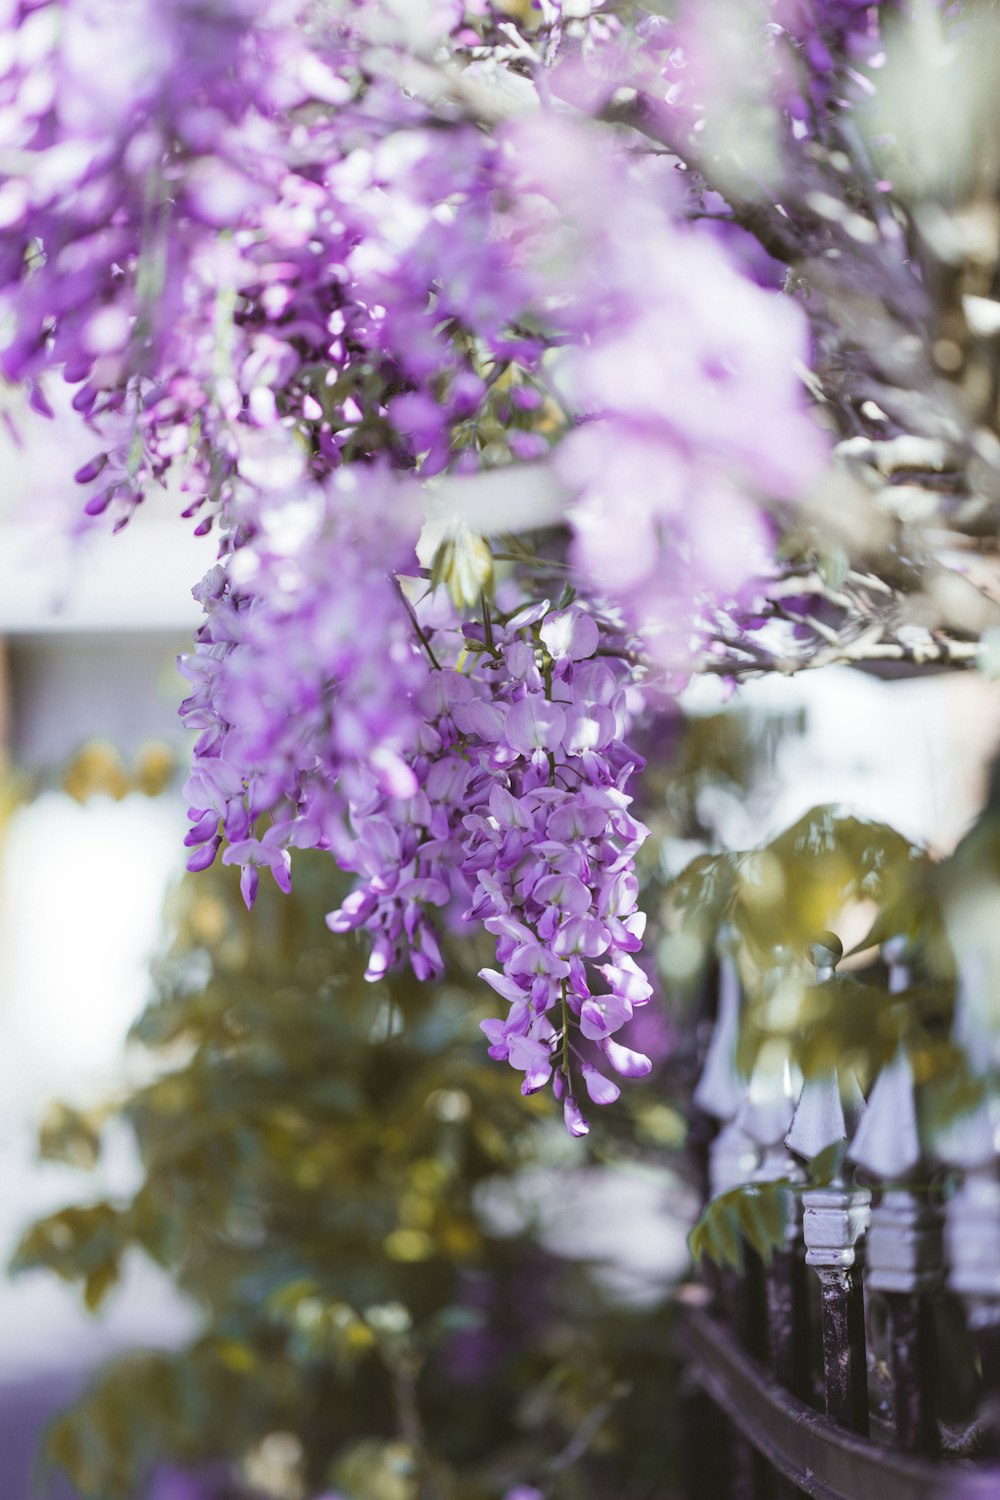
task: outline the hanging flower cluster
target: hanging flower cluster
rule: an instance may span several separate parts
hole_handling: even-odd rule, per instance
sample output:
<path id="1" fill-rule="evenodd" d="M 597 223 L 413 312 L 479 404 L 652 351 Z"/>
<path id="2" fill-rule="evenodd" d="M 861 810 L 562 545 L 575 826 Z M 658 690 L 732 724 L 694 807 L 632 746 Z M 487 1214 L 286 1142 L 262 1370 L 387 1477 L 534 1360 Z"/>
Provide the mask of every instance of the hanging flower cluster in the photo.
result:
<path id="1" fill-rule="evenodd" d="M 554 264 L 559 267 L 560 323 L 573 334 L 553 364 L 559 393 L 578 421 L 555 451 L 553 462 L 568 490 L 574 564 L 592 588 L 620 603 L 655 663 L 682 679 L 714 609 L 751 599 L 774 554 L 776 529 L 762 502 L 792 502 L 808 492 L 823 470 L 828 446 L 806 409 L 799 373 L 808 359 L 808 342 L 802 312 L 790 299 L 754 283 L 729 247 L 684 222 L 680 187 L 672 159 L 650 155 L 624 165 L 593 132 L 560 122 L 532 121 L 515 131 L 522 189 L 553 204 L 553 221 L 529 241 L 540 281 Z M 601 211 L 608 200 L 618 205 L 614 217 Z"/>
<path id="2" fill-rule="evenodd" d="M 282 889 L 290 889 L 290 848 L 332 847 L 353 788 L 368 783 L 406 798 L 416 791 L 416 782 L 403 757 L 415 739 L 418 724 L 413 698 L 426 677 L 426 663 L 415 648 L 412 627 L 390 569 L 413 559 L 413 536 L 406 533 L 404 490 L 389 472 L 344 470 L 326 486 L 284 493 L 253 508 L 253 536 L 209 573 L 197 592 L 207 614 L 193 652 L 179 666 L 195 689 L 180 707 L 186 726 L 199 732 L 189 781 L 191 870 L 206 868 L 226 840 L 224 862 L 242 865 L 244 894 L 252 904 L 260 867 L 269 868 Z"/>
<path id="3" fill-rule="evenodd" d="M 149 485 L 180 465 L 192 515 L 205 530 L 243 481 L 264 490 L 296 470 L 320 479 L 346 459 L 385 452 L 403 466 L 428 449 L 437 468 L 447 462 L 452 425 L 474 415 L 486 388 L 476 366 L 505 352 L 533 358 L 539 341 L 509 335 L 527 293 L 513 267 L 491 244 L 499 155 L 495 143 L 470 124 L 433 132 L 429 110 L 406 100 L 392 74 L 415 17 L 387 12 L 372 35 L 373 7 L 350 7 L 337 19 L 292 0 L 177 0 L 119 8 L 104 0 L 20 0 L 0 32 L 0 142 L 15 165 L 0 187 L 0 370 L 7 379 L 30 381 L 35 409 L 51 414 L 42 376 L 56 368 L 74 388 L 73 406 L 98 434 L 101 446 L 77 474 L 92 516 L 110 508 L 121 523 Z M 450 3 L 424 19 L 449 28 L 460 12 Z"/>
<path id="4" fill-rule="evenodd" d="M 525 1073 L 523 1092 L 532 1093 L 551 1081 L 573 1134 L 588 1130 L 572 1089 L 575 1070 L 598 1105 L 614 1101 L 619 1091 L 586 1057 L 580 1060 L 573 1034 L 598 1045 L 613 1069 L 633 1078 L 649 1071 L 649 1060 L 613 1039 L 653 990 L 636 960 L 646 919 L 638 912 L 634 858 L 648 831 L 630 814 L 630 780 L 643 762 L 624 742 L 630 670 L 619 638 L 578 605 L 554 610 L 544 601 L 467 633 L 461 648 L 471 670 L 456 670 L 436 658 L 449 644 L 430 632 L 424 638 L 437 663 L 419 695 L 422 722 L 418 749 L 410 761 L 419 790 L 414 797 L 388 795 L 371 776 L 364 796 L 351 802 L 352 835 L 340 853 L 340 863 L 361 876 L 355 891 L 327 921 L 335 932 L 363 928 L 374 938 L 367 975 L 375 979 L 407 955 L 420 979 L 438 975 L 443 966 L 432 914 L 440 910 L 461 921 L 477 920 L 495 937 L 499 969 L 484 968 L 481 975 L 510 1007 L 505 1018 L 483 1023 L 493 1055 Z"/>
<path id="5" fill-rule="evenodd" d="M 55 367 L 75 389 L 72 405 L 91 422 L 101 422 L 106 444 L 78 476 L 83 484 L 101 480 L 88 499 L 91 513 L 139 497 L 147 480 L 161 477 L 174 459 L 199 443 L 212 380 L 218 406 L 226 407 L 233 362 L 230 335 L 232 299 L 255 279 L 281 291 L 284 238 L 275 213 L 287 168 L 282 143 L 288 113 L 312 98 L 305 48 L 296 42 L 289 0 L 145 3 L 120 7 L 101 0 L 35 4 L 20 0 L 6 24 L 0 83 L 6 148 L 16 166 L 2 185 L 4 240 L 0 277 L 0 317 L 5 329 L 2 369 L 6 378 L 35 380 L 35 404 L 48 406 L 38 378 Z M 265 222 L 272 233 L 266 249 L 255 226 Z"/>

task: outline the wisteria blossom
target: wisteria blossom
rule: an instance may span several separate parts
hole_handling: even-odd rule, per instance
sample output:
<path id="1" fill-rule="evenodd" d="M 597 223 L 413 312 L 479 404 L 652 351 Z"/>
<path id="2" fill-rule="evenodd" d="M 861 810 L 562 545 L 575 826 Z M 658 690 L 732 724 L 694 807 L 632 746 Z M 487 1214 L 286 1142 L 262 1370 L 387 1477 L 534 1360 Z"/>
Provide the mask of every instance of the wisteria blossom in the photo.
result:
<path id="1" fill-rule="evenodd" d="M 150 483 L 181 467 L 190 514 L 207 528 L 215 505 L 228 503 L 238 479 L 265 488 L 297 464 L 321 479 L 345 459 L 387 450 L 402 465 L 424 448 L 447 459 L 450 424 L 474 415 L 484 388 L 471 356 L 439 326 L 449 317 L 482 341 L 479 356 L 497 347 L 525 299 L 517 279 L 488 248 L 497 148 L 471 125 L 431 134 L 433 118 L 378 76 L 362 86 L 360 70 L 411 37 L 411 19 L 386 13 L 372 38 L 366 7 L 334 24 L 309 26 L 293 0 L 228 0 L 221 6 L 190 0 L 131 7 L 127 22 L 102 0 L 15 7 L 0 64 L 1 124 L 16 167 L 0 189 L 0 320 L 4 376 L 31 382 L 34 405 L 48 412 L 43 377 L 52 370 L 74 385 L 73 406 L 98 434 L 97 452 L 78 473 L 91 515 L 109 509 L 122 521 Z M 113 89 L 105 87 L 107 37 L 122 49 Z M 440 7 L 426 20 L 454 18 L 454 7 Z"/>
<path id="2" fill-rule="evenodd" d="M 251 902 L 261 866 L 269 869 L 283 889 L 290 888 L 290 847 L 331 847 L 352 788 L 364 783 L 409 798 L 417 784 L 402 755 L 414 742 L 419 724 L 413 699 L 427 673 L 391 571 L 413 559 L 412 518 L 407 538 L 404 488 L 391 474 L 343 469 L 324 489 L 315 486 L 275 495 L 243 517 L 253 536 L 211 570 L 197 591 L 207 614 L 193 653 L 179 665 L 195 689 L 180 707 L 185 724 L 199 732 L 186 791 L 190 804 L 190 870 L 205 868 L 226 840 L 225 861 L 243 866 L 245 894 Z"/>
<path id="3" fill-rule="evenodd" d="M 418 750 L 410 760 L 419 791 L 412 797 L 389 794 L 370 776 L 366 795 L 351 802 L 352 837 L 340 854 L 341 865 L 357 871 L 361 883 L 328 923 L 336 931 L 364 928 L 373 935 L 369 978 L 407 957 L 420 979 L 439 975 L 443 968 L 434 915 L 480 921 L 495 938 L 498 967 L 482 969 L 482 977 L 510 1007 L 504 1018 L 484 1023 L 492 1055 L 523 1072 L 525 1094 L 551 1083 L 574 1135 L 588 1129 L 572 1089 L 581 1080 L 594 1104 L 611 1103 L 619 1089 L 580 1053 L 573 1037 L 596 1044 L 613 1069 L 630 1077 L 649 1072 L 649 1060 L 613 1039 L 653 990 L 636 959 L 646 921 L 638 910 L 634 858 L 648 831 L 631 813 L 630 780 L 643 762 L 624 742 L 631 668 L 613 649 L 614 631 L 577 605 L 559 610 L 542 601 L 491 625 L 489 639 L 477 628 L 461 642 L 461 654 L 475 664 L 467 671 L 443 665 L 450 632 L 426 635 L 437 663 L 417 697 L 422 719 Z M 602 638 L 608 655 L 595 657 Z"/>
<path id="4" fill-rule="evenodd" d="M 568 487 L 574 563 L 599 591 L 621 602 L 658 664 L 683 675 L 706 612 L 724 602 L 751 597 L 772 558 L 775 530 L 760 502 L 794 501 L 806 495 L 824 469 L 827 445 L 808 409 L 800 376 L 808 358 L 808 335 L 801 309 L 778 292 L 759 286 L 746 275 L 727 247 L 686 225 L 673 163 L 652 157 L 622 166 L 591 128 L 545 121 L 520 126 L 515 135 L 526 184 L 545 195 L 559 215 L 531 244 L 541 278 L 559 266 L 559 320 L 576 335 L 554 364 L 559 391 L 578 422 L 556 451 L 554 463 Z M 610 198 L 618 205 L 613 219 L 600 212 Z"/>

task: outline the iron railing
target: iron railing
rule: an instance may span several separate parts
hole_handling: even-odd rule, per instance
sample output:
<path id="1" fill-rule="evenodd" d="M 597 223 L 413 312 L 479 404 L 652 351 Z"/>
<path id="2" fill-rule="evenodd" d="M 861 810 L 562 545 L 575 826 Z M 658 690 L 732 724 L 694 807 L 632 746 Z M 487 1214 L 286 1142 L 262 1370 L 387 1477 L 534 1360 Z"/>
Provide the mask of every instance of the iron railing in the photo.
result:
<path id="1" fill-rule="evenodd" d="M 783 1238 L 766 1258 L 746 1249 L 741 1268 L 708 1266 L 681 1296 L 680 1343 L 684 1371 L 681 1419 L 689 1500 L 790 1500 L 798 1494 L 840 1500 L 1000 1500 L 1000 1431 L 995 1400 L 1000 1395 L 1000 1096 L 985 1082 L 976 1104 L 928 1142 L 921 1128 L 919 1087 L 903 1045 L 863 1097 L 852 1076 L 837 1068 L 804 1083 L 781 1048 L 763 1048 L 749 1078 L 736 1065 L 742 995 L 733 958 L 722 953 L 715 1019 L 695 1096 L 695 1138 L 703 1141 L 707 1198 L 765 1186 L 782 1200 Z M 943 1402 L 937 1334 L 943 1308 L 949 1312 L 975 1410 L 950 1426 L 940 1419 L 953 1403 Z M 984 1076 L 991 1050 L 977 1033 L 973 1003 L 960 990 L 953 1037 Z M 825 939 L 813 947 L 818 983 L 833 981 L 838 945 Z M 891 990 L 909 985 L 899 945 L 886 945 Z M 819 1186 L 807 1168 L 819 1158 L 840 1163 Z M 949 1193 L 926 1190 L 948 1168 Z"/>

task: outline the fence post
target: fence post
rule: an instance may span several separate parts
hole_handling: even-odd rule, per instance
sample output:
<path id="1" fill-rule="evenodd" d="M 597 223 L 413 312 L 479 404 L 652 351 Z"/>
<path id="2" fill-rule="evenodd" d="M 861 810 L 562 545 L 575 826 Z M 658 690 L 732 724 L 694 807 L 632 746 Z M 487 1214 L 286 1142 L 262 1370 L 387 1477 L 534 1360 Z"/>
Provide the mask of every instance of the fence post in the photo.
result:
<path id="1" fill-rule="evenodd" d="M 849 1153 L 851 1160 L 883 1186 L 866 1239 L 866 1282 L 869 1290 L 883 1293 L 887 1312 L 893 1413 L 897 1445 L 905 1451 L 935 1457 L 940 1449 L 936 1416 L 936 1341 L 931 1297 L 943 1284 L 944 1257 L 941 1218 L 925 1191 L 920 1195 L 913 1187 L 918 1174 L 928 1175 L 920 1141 L 915 1081 L 908 1053 L 901 1041 L 894 1057 L 877 1078 Z M 899 993 L 909 988 L 910 974 L 903 961 L 905 941 L 893 940 L 882 948 L 890 967 L 890 993 Z"/>
<path id="2" fill-rule="evenodd" d="M 871 1192 L 849 1182 L 843 1169 L 837 1169 L 829 1185 L 807 1189 L 802 1196 L 806 1261 L 820 1279 L 825 1401 L 827 1416 L 841 1425 L 864 1436 L 869 1430 L 864 1302 L 859 1243 L 867 1229 Z M 849 1138 L 848 1116 L 859 1116 L 864 1102 L 853 1074 L 848 1084 L 847 1113 L 836 1069 L 822 1077 L 807 1081 L 786 1139 L 789 1147 L 808 1161 Z M 825 935 L 810 947 L 818 984 L 832 981 L 843 949 L 833 933 Z"/>
<path id="3" fill-rule="evenodd" d="M 742 992 L 733 950 L 733 932 L 724 928 L 719 943 L 719 986 L 717 1016 L 694 1099 L 697 1108 L 717 1121 L 720 1128 L 708 1147 L 708 1180 L 711 1199 L 749 1183 L 759 1163 L 760 1155 L 756 1143 L 735 1120 L 746 1097 L 747 1084 L 737 1065 Z M 721 1267 L 717 1279 L 724 1311 L 732 1329 L 746 1350 L 757 1358 L 763 1355 L 764 1327 L 759 1263 L 747 1256 L 742 1274 L 730 1267 Z"/>
<path id="4" fill-rule="evenodd" d="M 724 931 L 720 938 L 718 1006 L 702 1072 L 693 1095 L 694 1106 L 718 1122 L 720 1128 L 708 1148 L 709 1196 L 714 1197 L 748 1181 L 759 1162 L 759 1152 L 755 1143 L 735 1121 L 746 1095 L 747 1083 L 737 1064 L 742 992 L 728 933 Z"/>
<path id="5" fill-rule="evenodd" d="M 693 1100 L 696 1109 L 720 1125 L 708 1148 L 708 1187 L 710 1199 L 749 1183 L 759 1162 L 759 1147 L 735 1120 L 746 1097 L 747 1081 L 736 1065 L 743 995 L 735 959 L 737 935 L 733 928 L 723 927 L 718 940 L 718 989 L 716 1017 Z M 760 1457 L 737 1431 L 719 1427 L 718 1414 L 707 1397 L 698 1399 L 693 1392 L 684 1410 L 702 1436 L 712 1432 L 707 1449 L 700 1438 L 687 1444 L 688 1492 L 692 1500 L 702 1500 L 715 1493 L 733 1500 L 754 1500 L 766 1494 L 766 1473 Z M 723 1318 L 742 1347 L 755 1358 L 763 1358 L 765 1335 L 762 1274 L 759 1258 L 751 1252 L 745 1254 L 742 1272 L 730 1266 L 719 1267 L 712 1278 Z"/>
<path id="6" fill-rule="evenodd" d="M 801 1223 L 797 1197 L 791 1186 L 779 1190 L 783 1198 L 785 1241 L 764 1268 L 767 1357 L 774 1379 L 795 1394 L 805 1396 L 808 1388 L 808 1294 L 801 1256 Z M 751 1179 L 756 1183 L 801 1182 L 803 1172 L 784 1144 L 802 1079 L 791 1063 L 784 1043 L 765 1043 L 752 1070 L 745 1101 L 735 1122 L 760 1146 L 760 1161 Z"/>
<path id="7" fill-rule="evenodd" d="M 945 1242 L 949 1287 L 965 1301 L 969 1327 L 979 1351 L 984 1391 L 993 1409 L 988 1412 L 992 1450 L 1000 1449 L 996 1404 L 1000 1388 L 1000 1176 L 997 1147 L 1000 1136 L 1000 1096 L 994 1081 L 998 1038 L 992 1025 L 991 1002 L 984 967 L 973 953 L 960 961 L 953 1034 L 965 1054 L 969 1075 L 981 1088 L 980 1101 L 976 1108 L 959 1115 L 937 1133 L 934 1152 L 939 1159 L 962 1172 L 962 1182 L 945 1208 Z"/>

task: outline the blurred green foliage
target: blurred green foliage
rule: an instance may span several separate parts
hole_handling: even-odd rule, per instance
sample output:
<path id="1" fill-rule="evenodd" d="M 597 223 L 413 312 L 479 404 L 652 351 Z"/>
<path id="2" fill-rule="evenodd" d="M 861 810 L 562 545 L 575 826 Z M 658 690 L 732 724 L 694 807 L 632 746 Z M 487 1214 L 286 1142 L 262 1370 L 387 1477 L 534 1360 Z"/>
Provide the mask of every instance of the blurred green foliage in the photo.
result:
<path id="1" fill-rule="evenodd" d="M 939 890 L 944 868 L 889 826 L 849 815 L 834 807 L 818 807 L 760 849 L 698 856 L 673 882 L 666 895 L 669 919 L 706 949 L 713 946 L 724 923 L 731 930 L 747 997 L 740 1047 L 740 1066 L 749 1074 L 763 1044 L 780 1039 L 807 1077 L 835 1067 L 853 1068 L 864 1084 L 872 1080 L 902 1039 L 916 1051 L 930 1037 L 936 1047 L 946 1036 L 954 999 L 954 961 L 946 930 Z M 854 931 L 862 933 L 847 960 L 858 959 L 853 972 L 838 973 L 824 983 L 815 983 L 809 957 L 810 945 L 822 934 Z M 877 945 L 896 935 L 910 940 L 912 983 L 890 996 Z"/>
<path id="2" fill-rule="evenodd" d="M 156 997 L 135 1027 L 135 1038 L 159 1063 L 155 1076 L 111 1112 L 127 1119 L 138 1142 L 143 1176 L 132 1198 L 66 1209 L 34 1225 L 22 1239 L 15 1266 L 48 1268 L 79 1286 L 87 1306 L 96 1309 L 114 1286 L 126 1255 L 138 1248 L 162 1265 L 202 1311 L 201 1332 L 179 1352 L 137 1353 L 109 1365 L 48 1435 L 47 1454 L 94 1500 L 141 1496 L 153 1465 L 231 1459 L 249 1493 L 298 1500 L 331 1490 L 351 1500 L 494 1500 L 516 1483 L 532 1483 L 553 1500 L 653 1500 L 670 1480 L 673 1447 L 663 1417 L 671 1380 L 666 1309 L 631 1311 L 607 1301 L 587 1267 L 547 1255 L 529 1231 L 503 1239 L 489 1233 L 477 1208 L 477 1190 L 535 1163 L 583 1162 L 587 1152 L 567 1139 L 548 1101 L 521 1098 L 516 1075 L 487 1059 L 478 1025 L 483 986 L 424 987 L 403 976 L 375 986 L 363 982 L 364 955 L 352 938 L 327 936 L 321 916 L 336 903 L 328 858 L 299 855 L 292 898 L 263 887 L 252 918 L 243 910 L 233 872 L 221 868 L 184 882 L 175 901 L 173 947 L 155 971 Z M 96 1162 L 107 1112 L 57 1106 L 42 1131 L 42 1153 L 83 1168 Z M 659 1154 L 679 1123 L 662 1102 L 649 1097 L 631 1112 L 646 1150 Z M 613 1133 L 591 1149 L 615 1158 Z"/>
<path id="3" fill-rule="evenodd" d="M 708 1202 L 687 1238 L 693 1261 L 708 1259 L 720 1266 L 728 1265 L 739 1271 L 743 1270 L 744 1242 L 768 1264 L 775 1251 L 787 1248 L 786 1230 L 794 1197 L 809 1188 L 828 1185 L 839 1177 L 844 1168 L 849 1143 L 843 1141 L 832 1144 L 807 1164 L 805 1183 L 785 1178 L 747 1184 L 719 1194 Z"/>
<path id="4" fill-rule="evenodd" d="M 720 1194 L 710 1200 L 689 1236 L 689 1247 L 694 1261 L 706 1258 L 721 1266 L 728 1265 L 739 1271 L 743 1269 L 744 1241 L 766 1261 L 770 1261 L 771 1254 L 783 1245 L 787 1216 L 788 1185 L 783 1180 L 742 1186 Z"/>
<path id="5" fill-rule="evenodd" d="M 93 1500 L 139 1500 L 153 1465 L 227 1459 L 243 1494 L 278 1500 L 497 1500 L 527 1484 L 548 1500 L 650 1500 L 670 1490 L 676 1447 L 670 1421 L 669 1307 L 633 1310 L 610 1301 L 589 1266 L 548 1253 L 531 1223 L 506 1238 L 492 1232 L 484 1201 L 529 1168 L 676 1162 L 687 1133 L 687 1100 L 702 1063 L 718 933 L 728 927 L 747 995 L 739 1061 L 748 1073 L 761 1046 L 781 1044 L 807 1075 L 850 1066 L 866 1085 L 902 1041 L 921 1085 L 922 1124 L 929 1132 L 978 1104 L 985 1086 L 951 1036 L 957 964 L 969 949 L 1000 971 L 1000 774 L 982 818 L 950 859 L 936 862 L 888 826 L 821 806 L 761 848 L 701 854 L 673 880 L 656 863 L 666 840 L 711 841 L 701 816 L 703 792 L 741 800 L 789 724 L 716 714 L 686 725 L 655 726 L 659 749 L 642 814 L 654 829 L 644 873 L 655 946 L 679 1036 L 665 1073 L 598 1115 L 588 1142 L 569 1143 L 547 1095 L 523 1099 L 515 1073 L 488 1060 L 478 1024 L 495 1002 L 473 976 L 490 954 L 465 938 L 448 955 L 449 984 L 425 987 L 402 975 L 375 986 L 363 982 L 364 951 L 351 937 L 329 937 L 321 917 L 339 898 L 323 855 L 297 855 L 295 895 L 283 898 L 266 881 L 252 918 L 244 911 L 233 872 L 218 868 L 183 883 L 170 916 L 173 945 L 155 970 L 155 997 L 133 1031 L 156 1065 L 152 1080 L 112 1107 L 53 1106 L 41 1132 L 42 1155 L 85 1169 L 96 1164 L 108 1119 L 125 1119 L 138 1140 L 143 1176 L 131 1199 L 68 1208 L 30 1228 L 18 1250 L 17 1267 L 45 1267 L 77 1285 L 87 1306 L 98 1309 L 137 1248 L 157 1261 L 202 1311 L 200 1334 L 179 1352 L 134 1354 L 109 1366 L 50 1433 L 47 1452 Z M 708 1205 L 690 1237 L 692 1254 L 738 1265 L 745 1241 L 764 1256 L 781 1240 L 790 1185 L 776 1182 L 724 1195 Z M 808 948 L 828 929 L 854 943 L 840 975 L 817 985 Z M 891 995 L 877 944 L 902 934 L 909 941 L 910 984 Z"/>
<path id="6" fill-rule="evenodd" d="M 1000 766 L 995 763 L 984 810 L 950 856 L 936 860 L 889 827 L 827 807 L 815 808 L 776 838 L 757 849 L 698 855 L 664 891 L 664 922 L 707 961 L 725 927 L 725 945 L 735 958 L 745 993 L 737 1062 L 748 1078 L 762 1049 L 783 1051 L 809 1078 L 837 1070 L 845 1083 L 852 1072 L 866 1091 L 901 1045 L 909 1056 L 917 1089 L 918 1120 L 929 1163 L 914 1187 L 934 1193 L 948 1190 L 947 1173 L 933 1164 L 936 1138 L 994 1094 L 1000 1080 L 996 1044 L 1000 1015 Z M 694 1256 L 740 1265 L 744 1241 L 765 1258 L 781 1240 L 781 1202 L 794 1187 L 779 1183 L 735 1190 L 710 1201 L 688 1239 Z M 809 960 L 811 945 L 831 934 L 835 952 L 841 948 L 837 933 L 860 933 L 844 963 L 849 969 L 818 980 Z M 880 945 L 896 939 L 907 982 L 893 989 Z"/>

